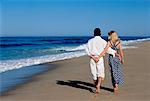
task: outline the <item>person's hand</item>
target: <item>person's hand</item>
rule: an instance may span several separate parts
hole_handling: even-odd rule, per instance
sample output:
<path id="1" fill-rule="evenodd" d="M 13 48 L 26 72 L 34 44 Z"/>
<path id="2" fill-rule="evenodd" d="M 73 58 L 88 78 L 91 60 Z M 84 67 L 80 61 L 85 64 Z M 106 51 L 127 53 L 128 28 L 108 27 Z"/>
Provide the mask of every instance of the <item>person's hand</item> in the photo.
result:
<path id="1" fill-rule="evenodd" d="M 121 63 L 124 64 L 124 59 L 121 59 Z"/>
<path id="2" fill-rule="evenodd" d="M 116 51 L 115 56 L 119 57 L 120 56 Z"/>
<path id="3" fill-rule="evenodd" d="M 94 61 L 97 63 L 99 61 L 99 57 L 94 56 Z"/>
<path id="4" fill-rule="evenodd" d="M 91 55 L 91 57 L 96 63 L 100 60 L 99 59 L 97 56 Z"/>
<path id="5" fill-rule="evenodd" d="M 122 60 L 120 54 L 116 53 L 114 54 L 116 55 L 114 56 L 119 57 L 120 61 Z"/>

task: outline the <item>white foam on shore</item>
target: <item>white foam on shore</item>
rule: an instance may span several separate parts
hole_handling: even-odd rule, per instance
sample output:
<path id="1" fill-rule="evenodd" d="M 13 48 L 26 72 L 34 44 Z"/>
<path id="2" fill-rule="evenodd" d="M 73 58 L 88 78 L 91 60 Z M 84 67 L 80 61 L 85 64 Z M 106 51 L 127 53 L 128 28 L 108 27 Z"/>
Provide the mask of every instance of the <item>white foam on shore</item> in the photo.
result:
<path id="1" fill-rule="evenodd" d="M 61 60 L 69 59 L 74 57 L 78 57 L 86 55 L 86 53 L 84 52 L 73 52 L 69 53 L 66 53 L 54 55 L 49 55 L 37 57 L 25 59 L 11 60 L 6 60 L 0 61 L 0 73 L 3 72 L 10 70 L 17 69 L 24 67 L 29 66 L 40 64 L 50 62 Z"/>
<path id="2" fill-rule="evenodd" d="M 123 46 L 124 45 L 128 45 L 133 43 L 137 43 L 146 41 L 150 41 L 150 38 L 144 38 L 146 39 L 141 39 L 133 40 L 129 40 L 125 41 L 127 40 L 122 41 Z"/>
<path id="3" fill-rule="evenodd" d="M 3 72 L 10 70 L 21 68 L 23 67 L 35 65 L 49 62 L 53 62 L 55 61 L 68 59 L 76 57 L 78 57 L 86 55 L 85 49 L 85 45 L 87 44 L 85 44 L 75 47 L 62 47 L 63 50 L 67 51 L 67 53 L 64 53 L 52 55 L 48 55 L 36 57 L 34 57 L 26 59 L 10 60 L 1 60 L 0 63 L 0 73 Z M 128 44 L 132 43 L 136 43 L 138 42 L 149 41 L 150 39 L 150 38 L 148 38 L 146 39 L 131 40 L 127 41 L 122 41 L 123 47 L 123 49 L 130 48 L 138 48 L 136 47 Z"/>
<path id="4" fill-rule="evenodd" d="M 130 47 L 130 49 L 133 48 L 139 48 L 135 46 L 124 46 L 121 48 L 125 49 L 129 49 Z"/>

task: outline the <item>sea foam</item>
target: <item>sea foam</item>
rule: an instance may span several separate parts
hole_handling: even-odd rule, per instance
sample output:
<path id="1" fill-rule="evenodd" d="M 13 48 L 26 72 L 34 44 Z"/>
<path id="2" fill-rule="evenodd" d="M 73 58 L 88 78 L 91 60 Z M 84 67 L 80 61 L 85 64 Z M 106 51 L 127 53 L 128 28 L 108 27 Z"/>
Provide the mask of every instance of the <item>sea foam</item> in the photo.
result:
<path id="1" fill-rule="evenodd" d="M 4 72 L 10 70 L 16 69 L 28 66 L 40 64 L 50 62 L 61 60 L 69 59 L 74 57 L 78 57 L 86 55 L 87 54 L 83 51 L 81 52 L 75 52 L 65 53 L 54 55 L 50 55 L 35 57 L 26 59 L 10 60 L 4 60 L 0 61 L 0 72 Z"/>
<path id="2" fill-rule="evenodd" d="M 3 72 L 10 70 L 16 69 L 28 66 L 41 64 L 44 63 L 57 61 L 62 60 L 68 59 L 76 57 L 78 57 L 82 56 L 87 55 L 85 51 L 85 48 L 86 44 L 81 45 L 76 47 L 62 47 L 56 50 L 63 50 L 67 52 L 65 53 L 58 54 L 48 55 L 42 56 L 29 58 L 25 59 L 9 60 L 1 60 L 0 63 L 0 73 Z M 147 41 L 149 41 L 150 39 L 150 38 L 146 38 L 146 39 L 128 40 L 130 41 L 122 41 L 123 47 L 123 49 L 130 48 L 138 48 L 129 44 L 134 43 L 140 42 Z"/>

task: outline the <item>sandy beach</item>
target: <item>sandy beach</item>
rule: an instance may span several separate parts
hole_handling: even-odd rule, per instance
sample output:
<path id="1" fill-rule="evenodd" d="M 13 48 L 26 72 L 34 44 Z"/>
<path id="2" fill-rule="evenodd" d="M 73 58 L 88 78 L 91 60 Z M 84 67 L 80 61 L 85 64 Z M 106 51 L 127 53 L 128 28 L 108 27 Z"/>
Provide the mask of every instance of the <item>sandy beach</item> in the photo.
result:
<path id="1" fill-rule="evenodd" d="M 105 59 L 105 65 L 106 77 L 102 85 L 100 94 L 96 94 L 92 93 L 92 89 L 94 89 L 92 82 L 92 79 L 90 74 L 89 61 L 89 57 L 87 56 L 76 58 L 45 64 L 43 65 L 55 65 L 56 68 L 48 71 L 42 74 L 37 75 L 33 77 L 31 81 L 16 87 L 13 89 L 5 93 L 4 95 L 0 96 L 0 100 L 3 101 L 149 101 L 150 99 L 150 61 L 149 63 L 150 57 L 150 41 L 145 41 L 147 42 L 142 42 L 134 45 L 138 48 L 124 49 L 125 55 L 125 63 L 123 69 L 124 69 L 125 79 L 125 84 L 119 88 L 119 93 L 114 95 L 112 87 L 110 74 L 108 66 L 107 59 Z"/>

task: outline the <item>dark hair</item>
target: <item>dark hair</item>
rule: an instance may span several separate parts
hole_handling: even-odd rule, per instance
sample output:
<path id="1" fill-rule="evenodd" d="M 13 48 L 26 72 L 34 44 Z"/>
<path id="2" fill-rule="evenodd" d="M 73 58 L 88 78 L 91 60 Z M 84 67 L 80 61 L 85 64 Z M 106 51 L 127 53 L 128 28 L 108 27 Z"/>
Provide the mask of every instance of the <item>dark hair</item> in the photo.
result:
<path id="1" fill-rule="evenodd" d="M 116 32 L 114 30 L 110 30 L 112 31 L 108 32 L 109 37 L 111 34 L 112 36 L 112 33 Z"/>
<path id="2" fill-rule="evenodd" d="M 101 32 L 100 28 L 95 28 L 94 31 L 94 36 L 101 36 Z"/>

